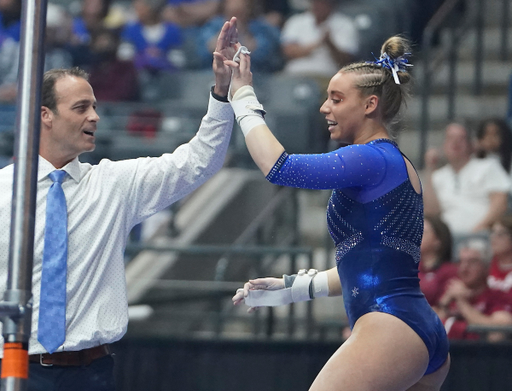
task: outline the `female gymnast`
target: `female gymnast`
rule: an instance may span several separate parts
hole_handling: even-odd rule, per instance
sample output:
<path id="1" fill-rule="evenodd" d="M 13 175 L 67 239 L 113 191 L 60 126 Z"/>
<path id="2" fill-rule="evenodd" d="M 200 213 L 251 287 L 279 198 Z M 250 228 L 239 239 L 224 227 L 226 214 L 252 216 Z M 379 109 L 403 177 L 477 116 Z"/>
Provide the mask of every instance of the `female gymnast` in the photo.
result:
<path id="1" fill-rule="evenodd" d="M 427 302 L 419 287 L 418 266 L 423 228 L 423 205 L 420 181 L 411 163 L 400 151 L 387 129 L 395 118 L 406 95 L 405 84 L 411 79 L 407 69 L 408 42 L 400 37 L 393 37 L 384 42 L 380 59 L 372 63 L 357 63 L 343 67 L 330 81 L 325 102 L 320 109 L 325 118 L 332 139 L 349 145 L 329 153 L 305 155 L 288 155 L 266 125 L 263 117 L 264 111 L 253 90 L 249 55 L 242 52 L 232 60 L 222 58 L 232 69 L 231 102 L 251 156 L 269 181 L 278 185 L 312 189 L 333 189 L 327 208 L 327 226 L 336 246 L 336 267 L 327 271 L 301 270 L 297 275 L 250 280 L 233 297 L 234 304 L 246 303 L 252 310 L 257 307 L 279 305 L 325 296 L 344 295 L 344 302 L 352 330 L 351 336 L 327 362 L 311 386 L 312 391 L 340 390 L 374 391 L 401 390 L 430 391 L 439 390 L 449 370 L 448 341 L 442 324 Z"/>

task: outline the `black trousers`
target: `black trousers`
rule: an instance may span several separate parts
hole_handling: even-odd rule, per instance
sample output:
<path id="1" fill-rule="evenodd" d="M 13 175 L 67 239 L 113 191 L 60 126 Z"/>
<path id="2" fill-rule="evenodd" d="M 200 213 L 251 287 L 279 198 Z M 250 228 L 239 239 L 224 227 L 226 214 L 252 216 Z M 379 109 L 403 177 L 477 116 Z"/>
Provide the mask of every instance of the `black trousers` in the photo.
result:
<path id="1" fill-rule="evenodd" d="M 115 391 L 115 385 L 113 371 L 114 361 L 111 355 L 93 361 L 89 366 L 66 367 L 58 366 L 45 367 L 37 363 L 30 363 L 29 368 L 28 391 Z"/>

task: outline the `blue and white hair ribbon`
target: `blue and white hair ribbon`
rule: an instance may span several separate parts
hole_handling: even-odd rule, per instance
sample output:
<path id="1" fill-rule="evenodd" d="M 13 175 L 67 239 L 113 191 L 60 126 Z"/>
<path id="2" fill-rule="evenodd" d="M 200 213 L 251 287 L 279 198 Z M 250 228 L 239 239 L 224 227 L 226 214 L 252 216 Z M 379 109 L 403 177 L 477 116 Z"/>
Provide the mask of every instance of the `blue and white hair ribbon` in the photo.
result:
<path id="1" fill-rule="evenodd" d="M 394 80 L 396 84 L 401 84 L 398 75 L 398 71 L 402 71 L 406 72 L 408 67 L 414 66 L 408 63 L 406 56 L 410 56 L 410 53 L 404 53 L 404 55 L 396 58 L 397 59 L 392 59 L 387 53 L 383 53 L 378 60 L 377 59 L 374 63 L 382 67 L 390 69 L 392 73 Z"/>

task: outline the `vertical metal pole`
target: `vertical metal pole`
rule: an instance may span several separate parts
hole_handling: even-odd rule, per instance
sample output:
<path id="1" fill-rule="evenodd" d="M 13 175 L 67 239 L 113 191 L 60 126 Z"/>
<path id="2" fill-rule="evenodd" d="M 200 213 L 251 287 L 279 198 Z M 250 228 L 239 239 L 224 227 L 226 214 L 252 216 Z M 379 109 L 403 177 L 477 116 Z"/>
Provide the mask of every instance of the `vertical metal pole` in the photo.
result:
<path id="1" fill-rule="evenodd" d="M 28 372 L 28 359 L 27 354 L 31 325 L 31 301 L 34 234 L 40 123 L 41 87 L 44 61 L 43 48 L 46 18 L 47 0 L 23 0 L 22 24 L 18 89 L 14 173 L 12 207 L 7 288 L 4 297 L 5 302 L 17 302 L 22 310 L 20 316 L 12 317 L 5 316 L 3 320 L 4 354 L 1 385 L 4 391 L 25 390 L 27 386 Z M 26 367 L 5 365 L 10 358 L 27 358 Z M 14 370 L 3 370 L 7 366 Z M 13 351 L 8 353 L 7 346 Z"/>

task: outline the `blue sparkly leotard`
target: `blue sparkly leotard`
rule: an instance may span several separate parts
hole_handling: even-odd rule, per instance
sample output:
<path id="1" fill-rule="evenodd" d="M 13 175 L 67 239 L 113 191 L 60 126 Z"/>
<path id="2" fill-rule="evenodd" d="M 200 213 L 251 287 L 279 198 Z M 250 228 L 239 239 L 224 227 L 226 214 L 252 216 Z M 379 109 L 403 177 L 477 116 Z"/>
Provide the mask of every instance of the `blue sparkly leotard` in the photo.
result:
<path id="1" fill-rule="evenodd" d="M 328 228 L 336 246 L 336 263 L 341 282 L 346 311 L 352 328 L 359 317 L 369 312 L 378 311 L 394 315 L 410 326 L 422 339 L 428 348 L 430 361 L 425 375 L 439 369 L 447 358 L 448 342 L 443 325 L 426 300 L 419 287 L 418 266 L 423 228 L 423 207 L 422 196 L 415 191 L 409 180 L 406 164 L 398 146 L 390 139 L 378 139 L 363 145 L 351 145 L 329 153 L 305 155 L 290 155 L 283 153 L 267 176 L 268 181 L 279 185 L 310 189 L 333 189 L 327 209 L 327 220 Z"/>

